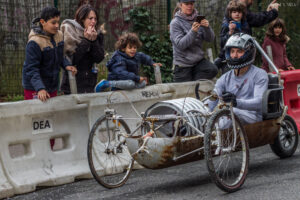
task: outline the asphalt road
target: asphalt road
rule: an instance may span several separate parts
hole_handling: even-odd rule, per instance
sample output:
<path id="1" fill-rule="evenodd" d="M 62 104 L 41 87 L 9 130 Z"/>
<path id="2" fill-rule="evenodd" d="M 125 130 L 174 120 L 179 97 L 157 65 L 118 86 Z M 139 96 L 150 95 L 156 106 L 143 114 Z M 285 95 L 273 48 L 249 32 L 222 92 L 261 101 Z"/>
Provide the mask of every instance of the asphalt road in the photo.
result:
<path id="1" fill-rule="evenodd" d="M 45 188 L 41 188 L 35 192 L 23 195 L 13 197 L 12 200 L 56 199 L 71 200 L 80 200 L 109 199 L 113 200 L 134 199 L 138 200 L 149 199 L 177 199 L 179 200 L 190 199 L 194 200 L 199 199 L 218 199 L 233 200 L 237 199 L 250 200 L 266 200 L 270 199 L 275 200 L 290 200 L 300 199 L 300 149 L 299 146 L 294 156 L 290 158 L 281 160 L 271 152 L 270 146 L 264 146 L 250 151 L 250 163 L 249 172 L 246 181 L 241 190 L 234 193 L 227 194 L 216 187 L 211 181 L 207 171 L 205 161 L 199 161 L 160 170 L 149 170 L 145 169 L 134 171 L 125 185 L 119 188 L 110 190 L 104 188 L 94 180 L 85 180 L 57 187 Z"/>

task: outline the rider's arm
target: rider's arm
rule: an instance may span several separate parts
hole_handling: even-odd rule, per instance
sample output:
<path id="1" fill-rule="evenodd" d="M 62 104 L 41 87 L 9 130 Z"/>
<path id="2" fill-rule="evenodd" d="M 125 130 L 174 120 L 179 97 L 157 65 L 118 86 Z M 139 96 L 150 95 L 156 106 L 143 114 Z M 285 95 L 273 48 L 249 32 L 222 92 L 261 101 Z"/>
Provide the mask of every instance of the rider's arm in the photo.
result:
<path id="1" fill-rule="evenodd" d="M 262 101 L 263 93 L 267 90 L 268 84 L 268 77 L 266 72 L 262 73 L 258 73 L 256 77 L 255 78 L 255 82 L 253 98 L 249 99 L 236 99 L 237 101 L 237 108 L 245 110 L 256 111 L 261 111 L 262 107 Z"/>
<path id="2" fill-rule="evenodd" d="M 215 85 L 214 92 L 215 93 L 217 94 L 220 99 L 221 96 L 223 91 L 225 91 L 225 82 L 226 76 L 224 75 L 220 77 L 217 81 Z M 213 112 L 213 110 L 217 105 L 219 101 L 218 99 L 215 101 L 213 101 L 209 99 L 205 102 L 203 103 L 207 104 L 211 112 L 212 110 Z"/>

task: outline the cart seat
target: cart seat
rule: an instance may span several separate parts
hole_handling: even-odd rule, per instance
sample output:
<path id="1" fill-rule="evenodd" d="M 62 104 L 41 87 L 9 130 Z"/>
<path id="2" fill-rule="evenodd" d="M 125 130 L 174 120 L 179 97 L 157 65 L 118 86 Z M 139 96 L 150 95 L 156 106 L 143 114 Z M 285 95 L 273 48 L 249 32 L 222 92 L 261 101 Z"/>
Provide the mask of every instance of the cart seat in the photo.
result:
<path id="1" fill-rule="evenodd" d="M 265 120 L 277 118 L 281 116 L 283 111 L 280 105 L 280 103 L 282 100 L 282 93 L 283 87 L 279 84 L 278 75 L 274 74 L 268 74 L 269 84 L 268 82 L 268 87 L 267 91 L 264 92 L 263 97 L 262 108 L 263 120 Z"/>

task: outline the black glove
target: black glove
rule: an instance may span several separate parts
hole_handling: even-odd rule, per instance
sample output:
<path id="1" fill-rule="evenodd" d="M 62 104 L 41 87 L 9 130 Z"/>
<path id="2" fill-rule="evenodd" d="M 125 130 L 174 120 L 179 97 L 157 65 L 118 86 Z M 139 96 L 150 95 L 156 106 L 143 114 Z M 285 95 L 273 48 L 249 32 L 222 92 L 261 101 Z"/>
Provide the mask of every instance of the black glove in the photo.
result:
<path id="1" fill-rule="evenodd" d="M 223 92 L 222 94 L 222 98 L 224 102 L 228 102 L 226 103 L 232 102 L 232 104 L 235 108 L 237 105 L 236 96 L 233 94 L 229 92 Z"/>

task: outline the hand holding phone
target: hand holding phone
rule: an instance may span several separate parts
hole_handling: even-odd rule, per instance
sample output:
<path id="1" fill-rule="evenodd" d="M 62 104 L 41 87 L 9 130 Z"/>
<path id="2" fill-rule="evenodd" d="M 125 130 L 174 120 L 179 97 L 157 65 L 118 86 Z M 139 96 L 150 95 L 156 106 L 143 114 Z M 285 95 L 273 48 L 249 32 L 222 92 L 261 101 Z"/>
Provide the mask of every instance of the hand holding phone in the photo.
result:
<path id="1" fill-rule="evenodd" d="M 205 19 L 205 16 L 201 15 L 198 15 L 196 18 L 196 22 L 201 23 L 201 21 Z"/>

